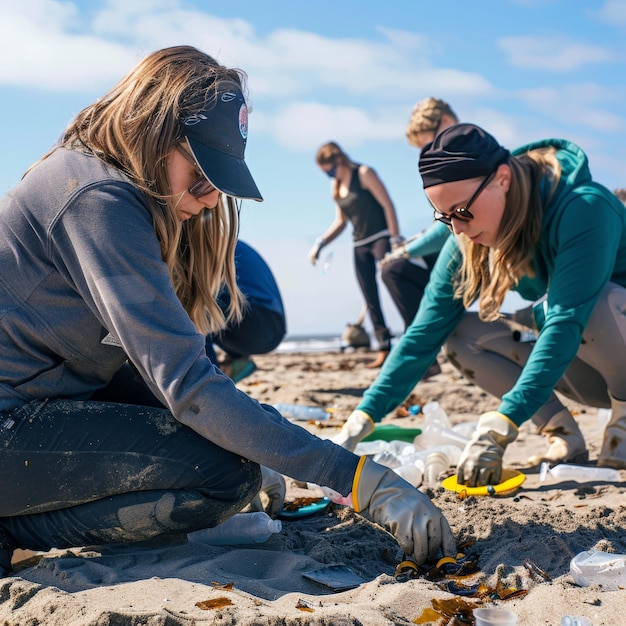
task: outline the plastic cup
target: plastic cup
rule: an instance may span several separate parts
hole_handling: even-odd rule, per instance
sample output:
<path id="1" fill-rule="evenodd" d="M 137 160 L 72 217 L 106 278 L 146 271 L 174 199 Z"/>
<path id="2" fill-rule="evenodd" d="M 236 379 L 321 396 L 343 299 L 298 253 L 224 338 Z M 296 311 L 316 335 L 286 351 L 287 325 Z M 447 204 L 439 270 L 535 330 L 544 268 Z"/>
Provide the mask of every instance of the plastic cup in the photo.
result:
<path id="1" fill-rule="evenodd" d="M 512 612 L 508 610 L 495 608 L 480 608 L 472 610 L 476 621 L 476 626 L 514 626 L 517 622 L 517 616 Z"/>

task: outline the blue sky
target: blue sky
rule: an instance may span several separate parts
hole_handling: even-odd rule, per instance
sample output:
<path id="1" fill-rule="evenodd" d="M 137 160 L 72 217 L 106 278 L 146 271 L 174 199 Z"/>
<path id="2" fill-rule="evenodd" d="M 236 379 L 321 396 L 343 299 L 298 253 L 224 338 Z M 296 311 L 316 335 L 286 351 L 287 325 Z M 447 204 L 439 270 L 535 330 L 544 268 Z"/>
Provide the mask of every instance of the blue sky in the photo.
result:
<path id="1" fill-rule="evenodd" d="M 110 0 L 104 1 L 3 0 L 0 10 L 0 147 L 0 191 L 4 192 L 16 183 L 26 168 L 49 148 L 67 123 L 82 108 L 100 96 L 142 57 L 160 47 L 185 43 L 199 47 L 227 65 L 243 68 L 249 76 L 250 132 L 246 160 L 265 198 L 265 203 L 243 202 L 241 236 L 268 259 L 284 295 L 290 334 L 337 333 L 358 317 L 362 302 L 352 268 L 350 227 L 322 253 L 322 262 L 332 250 L 331 264 L 310 266 L 307 251 L 335 216 L 327 179 L 314 164 L 315 151 L 325 141 L 337 140 L 354 160 L 374 167 L 388 188 L 398 214 L 402 234 L 407 237 L 430 224 L 430 216 L 417 173 L 417 151 L 406 143 L 404 132 L 414 102 L 431 95 L 447 100 L 462 120 L 481 124 L 509 149 L 546 136 L 574 140 L 588 153 L 593 176 L 610 189 L 626 185 L 626 0 L 505 0 L 422 2 L 417 0 L 267 1 Z M 382 285 L 384 311 L 393 330 L 402 331 L 400 319 Z"/>

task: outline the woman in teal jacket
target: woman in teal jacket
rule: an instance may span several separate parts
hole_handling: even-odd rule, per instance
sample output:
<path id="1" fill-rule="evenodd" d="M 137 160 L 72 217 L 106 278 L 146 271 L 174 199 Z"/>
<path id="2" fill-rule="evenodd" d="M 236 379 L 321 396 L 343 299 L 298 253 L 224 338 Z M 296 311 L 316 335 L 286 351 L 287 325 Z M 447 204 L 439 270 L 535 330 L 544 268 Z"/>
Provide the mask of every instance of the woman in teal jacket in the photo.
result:
<path id="1" fill-rule="evenodd" d="M 511 154 L 484 130 L 472 124 L 458 124 L 444 131 L 421 153 L 419 166 L 424 186 L 437 218 L 451 228 L 455 236 L 448 239 L 438 259 L 415 320 L 397 344 L 382 371 L 344 427 L 346 447 L 354 446 L 383 416 L 404 400 L 425 372 L 445 342 L 448 359 L 476 384 L 502 399 L 498 411 L 482 414 L 472 440 L 467 445 L 458 466 L 458 480 L 471 486 L 499 482 L 504 448 L 517 437 L 519 425 L 531 418 L 549 438 L 552 455 L 578 459 L 586 454 L 584 441 L 573 418 L 554 393 L 555 389 L 583 403 L 613 408 L 597 464 L 626 469 L 626 208 L 609 190 L 592 180 L 585 153 L 570 141 L 551 139 L 524 146 Z M 499 309 L 508 290 L 518 291 L 527 301 L 544 298 L 536 342 L 528 344 L 514 342 L 510 327 L 500 318 Z M 476 301 L 478 313 L 466 311 Z"/>

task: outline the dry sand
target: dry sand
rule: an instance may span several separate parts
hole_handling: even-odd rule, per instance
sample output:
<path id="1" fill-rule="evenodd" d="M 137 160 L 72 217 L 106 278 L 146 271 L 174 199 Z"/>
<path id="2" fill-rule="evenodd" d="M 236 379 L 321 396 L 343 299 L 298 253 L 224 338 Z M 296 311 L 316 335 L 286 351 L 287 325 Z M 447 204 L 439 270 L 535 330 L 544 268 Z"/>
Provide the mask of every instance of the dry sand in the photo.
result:
<path id="1" fill-rule="evenodd" d="M 471 622 L 423 614 L 435 601 L 460 599 L 426 578 L 397 582 L 393 575 L 402 555 L 394 539 L 375 524 L 345 508 L 332 504 L 323 514 L 283 522 L 283 530 L 262 545 L 230 547 L 200 546 L 181 541 L 163 545 L 134 546 L 121 549 L 79 549 L 53 552 L 16 565 L 15 575 L 0 581 L 0 625 L 21 626 L 185 626 L 206 624 L 271 625 L 316 625 L 467 624 Z M 478 558 L 479 571 L 461 584 L 469 585 L 482 581 L 490 588 L 516 588 L 528 593 L 511 599 L 465 598 L 466 602 L 510 609 L 518 616 L 518 626 L 558 626 L 566 613 L 587 617 L 594 626 L 625 624 L 626 592 L 577 587 L 568 571 L 571 558 L 577 553 L 596 547 L 626 555 L 626 471 L 620 472 L 620 483 L 539 482 L 538 467 L 527 467 L 526 458 L 544 449 L 544 440 L 525 424 L 517 441 L 506 451 L 505 466 L 523 470 L 528 476 L 520 491 L 506 497 L 460 497 L 442 488 L 423 489 L 445 513 L 460 544 L 466 545 L 466 552 Z M 333 423 L 344 421 L 377 374 L 364 366 L 373 354 L 308 353 L 255 356 L 258 370 L 238 386 L 263 403 L 287 402 L 335 408 Z M 442 373 L 416 386 L 411 403 L 439 402 L 454 423 L 476 420 L 480 413 L 495 408 L 498 402 L 457 375 L 448 363 L 442 362 Z M 301 574 L 325 567 L 345 565 L 364 582 L 357 587 L 340 593 Z M 568 403 L 579 421 L 590 450 L 591 464 L 596 462 L 602 433 L 596 410 Z M 421 417 L 400 417 L 390 414 L 385 420 L 404 426 L 420 426 Z M 309 494 L 293 481 L 288 480 L 288 499 Z M 337 428 L 304 424 L 321 437 L 331 436 Z M 219 608 L 203 608 L 197 604 L 215 600 Z M 532 565 L 549 575 L 547 581 Z"/>

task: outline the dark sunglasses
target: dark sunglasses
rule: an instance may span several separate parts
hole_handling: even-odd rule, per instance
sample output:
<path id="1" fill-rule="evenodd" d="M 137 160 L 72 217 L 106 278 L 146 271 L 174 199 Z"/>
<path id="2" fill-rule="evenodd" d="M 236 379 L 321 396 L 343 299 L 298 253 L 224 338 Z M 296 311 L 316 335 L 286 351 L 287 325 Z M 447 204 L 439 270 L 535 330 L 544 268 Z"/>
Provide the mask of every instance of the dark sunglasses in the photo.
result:
<path id="1" fill-rule="evenodd" d="M 194 197 L 201 197 L 214 191 L 217 188 L 211 183 L 207 179 L 201 172 L 201 170 L 194 158 L 181 144 L 176 144 L 176 148 L 184 157 L 187 161 L 193 165 L 196 170 L 200 175 L 188 188 L 188 193 Z"/>
<path id="2" fill-rule="evenodd" d="M 452 214 L 446 215 L 442 213 L 432 205 L 434 212 L 434 219 L 441 222 L 450 227 L 452 226 L 452 218 L 467 222 L 474 218 L 474 216 L 469 210 L 469 209 L 482 192 L 495 176 L 496 172 L 495 171 L 484 179 L 470 199 L 464 206 L 456 208 Z"/>

